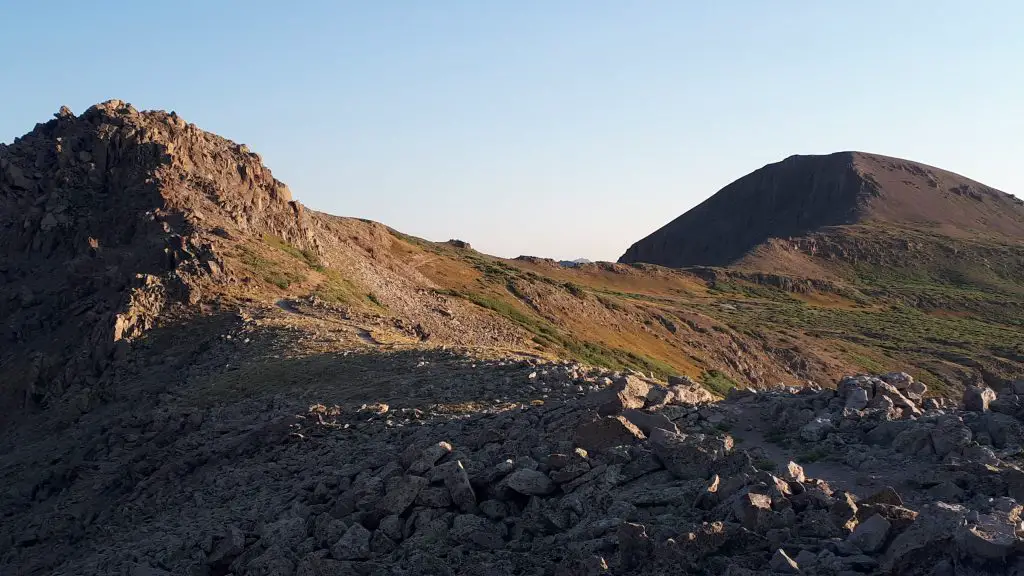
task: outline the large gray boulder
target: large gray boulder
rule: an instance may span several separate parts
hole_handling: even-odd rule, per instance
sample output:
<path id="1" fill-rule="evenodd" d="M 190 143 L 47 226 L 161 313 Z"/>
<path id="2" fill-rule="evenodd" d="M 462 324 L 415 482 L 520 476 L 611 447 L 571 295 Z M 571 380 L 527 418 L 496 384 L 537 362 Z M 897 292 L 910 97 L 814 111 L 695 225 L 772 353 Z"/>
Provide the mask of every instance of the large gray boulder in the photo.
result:
<path id="1" fill-rule="evenodd" d="M 729 436 L 713 437 L 702 434 L 686 435 L 673 433 L 662 429 L 655 429 L 648 442 L 654 453 L 666 468 L 676 477 L 683 480 L 704 480 L 710 477 L 719 463 L 730 453 L 733 447 L 733 439 Z"/>

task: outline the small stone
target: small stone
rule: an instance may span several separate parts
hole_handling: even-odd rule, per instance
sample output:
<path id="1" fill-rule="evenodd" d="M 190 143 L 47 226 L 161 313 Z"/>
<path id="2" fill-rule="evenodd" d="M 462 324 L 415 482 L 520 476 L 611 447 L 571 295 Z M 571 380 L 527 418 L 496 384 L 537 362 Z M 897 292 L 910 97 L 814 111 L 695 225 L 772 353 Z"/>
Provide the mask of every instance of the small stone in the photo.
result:
<path id="1" fill-rule="evenodd" d="M 799 565 L 791 558 L 787 555 L 783 549 L 779 548 L 773 555 L 769 564 L 769 568 L 773 573 L 788 574 L 797 574 L 800 572 Z"/>

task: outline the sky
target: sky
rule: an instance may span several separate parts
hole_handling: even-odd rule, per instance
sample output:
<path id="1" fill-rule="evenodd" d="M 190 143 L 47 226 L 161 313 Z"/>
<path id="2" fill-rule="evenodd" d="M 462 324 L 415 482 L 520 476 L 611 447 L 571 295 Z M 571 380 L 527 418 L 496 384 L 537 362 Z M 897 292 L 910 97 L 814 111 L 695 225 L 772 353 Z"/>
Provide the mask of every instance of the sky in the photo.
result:
<path id="1" fill-rule="evenodd" d="M 858 2 L 733 0 L 726 2 L 675 0 L 434 0 L 174 1 L 0 1 L 0 142 L 10 142 L 67 104 L 77 115 L 94 103 L 117 97 L 143 109 L 173 110 L 190 122 L 251 147 L 306 206 L 333 214 L 368 218 L 430 240 L 463 239 L 481 251 L 505 257 L 528 255 L 567 259 L 615 260 L 632 244 L 748 172 L 791 155 L 860 150 L 912 159 L 956 172 L 1024 197 L 1024 4 L 1016 0 L 865 0 Z"/>

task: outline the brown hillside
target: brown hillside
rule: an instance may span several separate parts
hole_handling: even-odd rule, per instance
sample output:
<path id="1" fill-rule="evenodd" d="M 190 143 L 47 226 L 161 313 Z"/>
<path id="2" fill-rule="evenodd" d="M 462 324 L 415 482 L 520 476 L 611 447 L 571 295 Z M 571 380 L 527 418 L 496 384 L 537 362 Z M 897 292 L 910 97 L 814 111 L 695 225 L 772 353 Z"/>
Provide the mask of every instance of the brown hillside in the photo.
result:
<path id="1" fill-rule="evenodd" d="M 773 238 L 786 240 L 846 225 L 879 225 L 909 228 L 957 238 L 990 238 L 1013 242 L 1024 240 L 1024 202 L 1008 194 L 953 173 L 911 161 L 857 152 L 844 152 L 823 156 L 794 156 L 762 168 L 729 185 L 699 205 L 630 247 L 619 261 L 624 262 L 646 262 L 673 267 L 700 265 L 730 266 Z"/>

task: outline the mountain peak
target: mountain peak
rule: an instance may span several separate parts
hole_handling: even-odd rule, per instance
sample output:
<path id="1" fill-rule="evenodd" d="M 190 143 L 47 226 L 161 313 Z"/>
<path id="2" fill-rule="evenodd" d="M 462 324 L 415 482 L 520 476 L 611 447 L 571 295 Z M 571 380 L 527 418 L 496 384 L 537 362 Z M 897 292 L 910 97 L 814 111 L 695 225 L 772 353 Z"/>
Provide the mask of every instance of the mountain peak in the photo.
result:
<path id="1" fill-rule="evenodd" d="M 693 265 L 731 265 L 772 238 L 786 239 L 837 226 L 872 223 L 927 229 L 951 236 L 993 235 L 1014 239 L 1024 238 L 1024 205 L 1015 197 L 954 173 L 916 162 L 871 153 L 849 151 L 823 155 L 794 155 L 753 172 L 730 184 L 704 202 L 630 247 L 620 259 L 622 263 L 645 262 L 674 267 Z"/>

